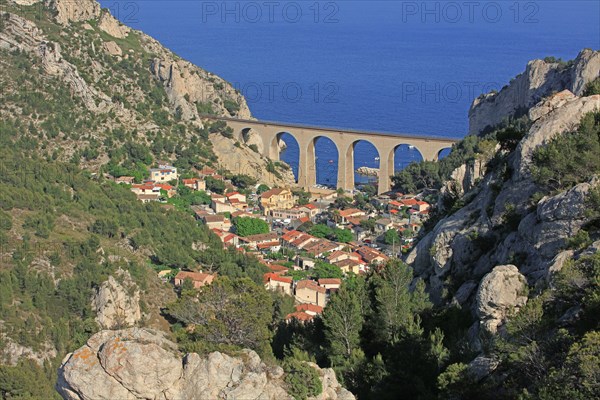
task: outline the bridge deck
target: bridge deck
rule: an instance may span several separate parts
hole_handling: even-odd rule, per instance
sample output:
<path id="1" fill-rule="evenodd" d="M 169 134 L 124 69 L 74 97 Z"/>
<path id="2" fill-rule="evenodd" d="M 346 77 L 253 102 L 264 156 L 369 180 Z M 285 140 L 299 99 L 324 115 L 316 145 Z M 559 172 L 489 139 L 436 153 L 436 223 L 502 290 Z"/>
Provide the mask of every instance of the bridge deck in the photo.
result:
<path id="1" fill-rule="evenodd" d="M 343 128 L 314 126 L 294 123 L 281 122 L 261 120 L 256 120 L 240 119 L 229 117 L 224 117 L 207 114 L 199 114 L 201 118 L 252 124 L 268 125 L 286 128 L 306 129 L 329 132 L 379 136 L 397 137 L 411 139 L 417 139 L 449 143 L 454 143 L 463 139 L 459 137 L 448 137 L 424 135 L 400 133 L 380 132 L 366 131 Z"/>

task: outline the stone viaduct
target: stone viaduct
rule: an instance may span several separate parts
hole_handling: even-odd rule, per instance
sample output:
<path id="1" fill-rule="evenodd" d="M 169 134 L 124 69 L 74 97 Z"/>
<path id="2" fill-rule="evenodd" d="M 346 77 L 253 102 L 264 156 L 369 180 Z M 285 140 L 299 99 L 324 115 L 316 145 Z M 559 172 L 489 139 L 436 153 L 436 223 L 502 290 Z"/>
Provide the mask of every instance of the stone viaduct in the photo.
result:
<path id="1" fill-rule="evenodd" d="M 459 139 L 401 134 L 385 133 L 375 133 L 363 131 L 309 126 L 296 124 L 253 120 L 246 120 L 206 115 L 202 115 L 202 118 L 224 121 L 232 129 L 237 140 L 243 141 L 244 134 L 251 129 L 259 135 L 263 143 L 263 155 L 274 160 L 279 160 L 279 141 L 282 134 L 288 133 L 295 138 L 299 146 L 298 185 L 306 189 L 313 187 L 316 183 L 316 168 L 315 145 L 316 140 L 321 137 L 329 138 L 335 145 L 338 151 L 338 168 L 337 187 L 346 190 L 354 190 L 354 149 L 357 142 L 366 141 L 372 144 L 379 153 L 380 163 L 378 182 L 378 193 L 388 192 L 392 186 L 390 176 L 394 174 L 394 157 L 396 148 L 401 145 L 410 145 L 418 149 L 424 160 L 436 161 L 442 150 L 449 148 Z"/>

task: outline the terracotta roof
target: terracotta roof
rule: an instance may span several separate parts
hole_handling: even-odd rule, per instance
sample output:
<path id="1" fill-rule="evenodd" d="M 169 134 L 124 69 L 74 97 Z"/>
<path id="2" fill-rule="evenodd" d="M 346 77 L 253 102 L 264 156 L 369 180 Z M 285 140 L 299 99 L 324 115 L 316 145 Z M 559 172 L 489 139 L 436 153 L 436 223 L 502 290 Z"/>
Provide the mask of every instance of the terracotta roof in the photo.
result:
<path id="1" fill-rule="evenodd" d="M 313 316 L 306 313 L 302 311 L 298 311 L 289 314 L 286 316 L 286 320 L 296 319 L 303 322 L 305 321 L 309 321 L 313 319 Z"/>
<path id="2" fill-rule="evenodd" d="M 334 284 L 336 284 L 341 285 L 341 279 L 335 278 L 323 278 L 318 280 L 319 285 Z"/>
<path id="3" fill-rule="evenodd" d="M 316 209 L 317 207 L 313 204 L 309 204 L 311 203 L 301 206 L 302 207 L 310 209 Z"/>
<path id="4" fill-rule="evenodd" d="M 327 289 L 320 286 L 315 282 L 311 280 L 302 280 L 297 282 L 296 288 L 297 290 L 306 288 L 307 289 L 316 291 L 320 293 L 325 294 L 327 290 L 325 290 Z"/>
<path id="5" fill-rule="evenodd" d="M 406 206 L 410 206 L 415 205 L 417 204 L 417 200 L 413 199 L 404 199 L 399 201 Z"/>
<path id="6" fill-rule="evenodd" d="M 266 273 L 263 277 L 265 282 L 268 282 L 272 280 L 275 281 L 290 284 L 290 286 L 293 282 L 293 279 L 288 277 L 283 277 L 274 273 Z"/>
<path id="7" fill-rule="evenodd" d="M 160 187 L 161 189 L 169 191 L 170 190 L 174 189 L 174 187 L 170 185 L 166 184 L 157 184 L 154 186 Z"/>
<path id="8" fill-rule="evenodd" d="M 258 248 L 261 249 L 265 249 L 278 246 L 280 245 L 280 242 L 278 241 L 271 241 L 273 242 L 262 243 L 257 245 Z"/>
<path id="9" fill-rule="evenodd" d="M 346 255 L 350 256 L 350 253 L 339 250 L 337 250 L 330 254 L 327 258 L 329 260 L 342 256 Z"/>
<path id="10" fill-rule="evenodd" d="M 289 241 L 303 234 L 302 232 L 296 230 L 292 230 L 285 233 L 281 238 L 285 241 Z"/>
<path id="11" fill-rule="evenodd" d="M 243 238 L 241 239 L 247 242 L 262 242 L 273 241 L 278 239 L 278 234 L 275 232 L 270 232 L 270 233 L 251 235 Z"/>
<path id="12" fill-rule="evenodd" d="M 219 222 L 223 222 L 225 221 L 225 217 L 221 215 L 204 215 L 203 214 L 202 219 L 204 219 L 205 223 Z"/>
<path id="13" fill-rule="evenodd" d="M 266 199 L 271 197 L 275 195 L 279 195 L 285 191 L 289 191 L 287 189 L 281 188 L 273 188 L 261 194 L 261 198 Z"/>
<path id="14" fill-rule="evenodd" d="M 313 312 L 317 314 L 321 314 L 323 311 L 323 307 L 317 305 L 311 304 L 300 304 L 295 306 L 296 310 L 301 312 L 305 311 L 309 311 Z"/>
<path id="15" fill-rule="evenodd" d="M 364 215 L 365 213 L 364 211 L 354 208 L 350 208 L 352 209 L 348 209 L 339 211 L 340 216 L 344 217 L 345 218 L 351 216 L 352 216 L 355 214 L 360 214 Z"/>
<path id="16" fill-rule="evenodd" d="M 271 271 L 278 272 L 287 272 L 289 269 L 286 267 L 280 265 L 272 264 L 268 264 L 267 266 Z"/>

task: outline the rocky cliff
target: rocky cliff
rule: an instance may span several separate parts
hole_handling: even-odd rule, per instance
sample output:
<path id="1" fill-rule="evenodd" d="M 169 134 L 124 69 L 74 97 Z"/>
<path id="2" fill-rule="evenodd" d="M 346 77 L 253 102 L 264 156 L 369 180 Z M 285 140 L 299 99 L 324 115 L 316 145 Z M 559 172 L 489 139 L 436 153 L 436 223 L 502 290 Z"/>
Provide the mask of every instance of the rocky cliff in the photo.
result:
<path id="1" fill-rule="evenodd" d="M 251 151 L 239 137 L 239 131 L 232 135 L 223 135 L 223 128 L 213 129 L 209 121 L 203 121 L 199 114 L 211 113 L 228 117 L 252 118 L 244 97 L 225 80 L 182 59 L 142 32 L 124 26 L 94 0 L 71 1 L 67 0 L 8 0 L 0 33 L 0 48 L 18 57 L 17 51 L 29 55 L 32 64 L 43 68 L 32 70 L 34 82 L 57 78 L 84 106 L 75 115 L 90 115 L 89 119 L 99 119 L 98 123 L 89 125 L 88 132 L 95 139 L 104 139 L 105 132 L 124 129 L 134 131 L 136 141 L 149 146 L 160 136 L 173 136 L 173 140 L 181 140 L 181 153 L 198 130 L 207 130 L 210 136 L 202 143 L 216 156 L 212 160 L 203 153 L 209 163 L 238 173 L 243 172 L 257 178 L 264 176 L 269 162 L 257 152 Z M 5 83 L 2 88 L 7 100 L 0 110 L 0 114 L 13 115 L 15 110 L 27 110 L 21 99 L 13 98 L 12 94 L 27 89 L 46 99 L 56 94 L 47 83 L 30 89 Z M 48 148 L 58 151 L 60 158 L 69 159 L 74 155 L 77 147 L 85 148 L 91 138 L 76 138 L 77 143 L 64 143 L 55 140 Z M 293 185 L 293 177 L 283 168 L 280 174 L 273 175 L 270 184 Z M 96 171 L 106 159 L 102 154 L 93 160 L 84 160 L 82 165 Z M 11 82 L 10 70 L 17 68 L 8 57 L 2 67 L 7 74 L 5 82 Z M 41 127 L 45 121 L 41 118 L 29 118 L 29 113 L 21 118 L 30 120 L 34 128 Z M 112 147 L 94 144 L 100 153 L 108 153 Z M 156 158 L 169 159 L 175 156 L 173 150 Z M 172 129 L 178 125 L 177 132 Z"/>
<path id="2" fill-rule="evenodd" d="M 568 90 L 577 96 L 581 96 L 587 84 L 597 78 L 600 67 L 600 53 L 586 48 L 571 62 L 564 62 L 552 59 L 542 60 L 534 60 L 529 62 L 524 72 L 516 77 L 498 92 L 489 93 L 481 96 L 474 101 L 469 112 L 469 134 L 478 134 L 482 132 L 488 127 L 492 127 L 497 125 L 507 118 L 522 115 L 544 98 L 554 93 L 564 90 Z"/>
<path id="3" fill-rule="evenodd" d="M 63 398 L 71 400 L 96 399 L 161 399 L 165 400 L 238 399 L 270 399 L 274 400 L 293 399 L 288 393 L 284 379 L 285 373 L 281 367 L 266 365 L 254 351 L 246 350 L 235 358 L 215 351 L 204 357 L 194 353 L 181 354 L 174 343 L 165 338 L 164 334 L 150 330 L 133 328 L 119 331 L 101 331 L 90 338 L 85 346 L 66 356 L 59 371 L 57 389 Z M 311 364 L 318 371 L 323 387 L 322 394 L 310 400 L 353 400 L 354 396 L 339 385 L 332 370 L 319 368 Z"/>
<path id="4" fill-rule="evenodd" d="M 528 301 L 527 290 L 544 284 L 552 272 L 560 269 L 565 261 L 578 255 L 572 251 L 565 251 L 567 241 L 579 232 L 586 221 L 586 200 L 591 189 L 600 185 L 600 180 L 596 178 L 537 200 L 534 195 L 539 189 L 532 177 L 531 169 L 534 151 L 562 133 L 574 131 L 585 114 L 600 111 L 600 95 L 581 96 L 586 83 L 598 78 L 600 74 L 600 52 L 584 50 L 575 61 L 566 65 L 535 60 L 529 63 L 526 72 L 520 75 L 500 93 L 494 93 L 476 100 L 471 109 L 471 133 L 480 133 L 487 125 L 494 125 L 523 107 L 531 123 L 529 130 L 510 153 L 503 153 L 498 146 L 475 162 L 459 167 L 445 185 L 441 192 L 454 192 L 465 204 L 441 220 L 423 237 L 407 258 L 418 276 L 426 281 L 433 300 L 440 305 L 451 302 L 471 309 L 475 321 L 470 331 L 470 342 L 475 350 L 481 350 L 481 333 L 495 334 L 509 315 L 513 315 Z M 595 244 L 581 253 L 593 251 Z"/>

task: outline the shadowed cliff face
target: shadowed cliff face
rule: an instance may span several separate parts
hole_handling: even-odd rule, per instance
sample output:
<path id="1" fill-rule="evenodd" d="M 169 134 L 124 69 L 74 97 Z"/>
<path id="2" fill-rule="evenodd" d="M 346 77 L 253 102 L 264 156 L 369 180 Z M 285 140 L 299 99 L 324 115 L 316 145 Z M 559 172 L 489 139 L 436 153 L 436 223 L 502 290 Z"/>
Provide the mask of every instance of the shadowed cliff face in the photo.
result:
<path id="1" fill-rule="evenodd" d="M 181 400 L 229 398 L 234 399 L 270 399 L 275 400 L 294 399 L 287 393 L 283 368 L 276 366 L 267 366 L 252 350 L 245 350 L 236 358 L 217 352 L 202 357 L 194 353 L 183 355 L 177 351 L 177 346 L 160 333 L 150 330 L 133 328 L 119 331 L 102 331 L 91 337 L 86 345 L 66 357 L 59 371 L 57 389 L 63 398 L 71 400 L 92 399 L 150 399 Z M 319 369 L 315 364 L 309 364 L 318 371 L 324 392 L 312 400 L 353 400 L 354 396 L 338 384 L 333 369 Z"/>

